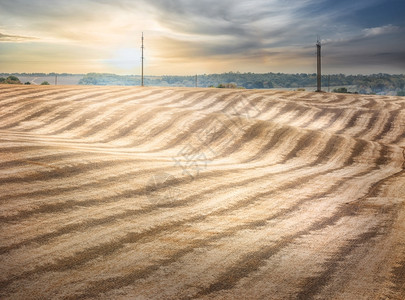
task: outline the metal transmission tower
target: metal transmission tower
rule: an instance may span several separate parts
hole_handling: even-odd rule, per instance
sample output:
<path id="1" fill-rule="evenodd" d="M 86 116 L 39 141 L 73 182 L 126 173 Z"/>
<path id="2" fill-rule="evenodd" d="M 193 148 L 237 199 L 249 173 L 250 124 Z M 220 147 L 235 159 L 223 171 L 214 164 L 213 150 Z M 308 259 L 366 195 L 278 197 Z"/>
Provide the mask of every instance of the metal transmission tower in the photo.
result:
<path id="1" fill-rule="evenodd" d="M 142 42 L 141 51 L 142 55 L 141 58 L 141 86 L 144 86 L 144 36 L 142 31 Z"/>
<path id="2" fill-rule="evenodd" d="M 317 90 L 315 91 L 320 92 L 321 92 L 321 45 L 320 38 L 318 37 L 316 46 L 317 48 Z"/>

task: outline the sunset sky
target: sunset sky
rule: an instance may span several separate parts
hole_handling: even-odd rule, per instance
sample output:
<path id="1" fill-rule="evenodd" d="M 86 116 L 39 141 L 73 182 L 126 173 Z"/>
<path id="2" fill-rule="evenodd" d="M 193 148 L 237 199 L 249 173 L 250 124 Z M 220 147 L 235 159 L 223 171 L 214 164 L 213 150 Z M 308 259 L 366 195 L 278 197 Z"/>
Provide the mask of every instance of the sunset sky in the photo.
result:
<path id="1" fill-rule="evenodd" d="M 270 72 L 299 73 L 316 73 L 316 52 L 315 45 L 318 34 L 321 38 L 323 46 L 323 73 L 367 74 L 374 73 L 405 73 L 405 0 L 254 0 L 248 1 L 220 0 L 114 0 L 52 0 L 0 0 L 0 72 L 59 72 L 76 73 L 105 72 L 121 74 L 140 74 L 140 48 L 142 30 L 145 35 L 145 75 L 185 75 L 234 71 L 263 73 Z"/>

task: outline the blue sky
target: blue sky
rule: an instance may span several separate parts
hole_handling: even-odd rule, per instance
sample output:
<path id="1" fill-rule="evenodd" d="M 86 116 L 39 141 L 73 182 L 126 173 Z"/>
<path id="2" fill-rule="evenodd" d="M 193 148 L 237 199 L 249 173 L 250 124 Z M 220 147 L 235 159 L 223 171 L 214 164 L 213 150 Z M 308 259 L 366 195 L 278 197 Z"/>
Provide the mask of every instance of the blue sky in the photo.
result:
<path id="1" fill-rule="evenodd" d="M 234 71 L 247 72 L 315 73 L 315 45 L 318 34 L 322 39 L 323 67 L 324 73 L 366 74 L 375 73 L 405 73 L 405 0 L 342 0 L 338 1 L 324 0 L 256 0 L 246 1 L 224 0 L 202 0 L 198 1 L 184 0 L 86 0 L 55 1 L 0 0 L 0 72 L 69 72 L 73 73 L 108 72 L 123 74 L 140 74 L 140 33 L 145 32 L 146 73 L 150 75 L 174 74 L 181 75 Z"/>

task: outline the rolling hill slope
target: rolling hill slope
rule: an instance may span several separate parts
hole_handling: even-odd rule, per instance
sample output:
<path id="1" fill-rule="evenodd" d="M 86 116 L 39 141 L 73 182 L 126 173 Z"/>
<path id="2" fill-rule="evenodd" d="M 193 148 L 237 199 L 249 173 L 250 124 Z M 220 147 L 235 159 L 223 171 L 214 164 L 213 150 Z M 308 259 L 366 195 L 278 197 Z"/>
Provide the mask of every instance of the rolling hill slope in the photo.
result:
<path id="1" fill-rule="evenodd" d="M 0 298 L 5 299 L 86 299 L 90 298 L 121 299 L 281 299 L 285 298 L 308 299 L 404 299 L 405 293 L 405 97 L 392 97 L 256 90 L 66 86 L 14 86 L 0 85 Z"/>

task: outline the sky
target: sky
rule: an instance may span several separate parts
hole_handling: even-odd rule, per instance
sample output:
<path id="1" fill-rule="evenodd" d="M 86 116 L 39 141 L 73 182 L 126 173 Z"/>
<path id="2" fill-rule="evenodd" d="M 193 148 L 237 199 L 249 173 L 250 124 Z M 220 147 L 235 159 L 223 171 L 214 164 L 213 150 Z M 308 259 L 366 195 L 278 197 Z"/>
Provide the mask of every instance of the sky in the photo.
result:
<path id="1" fill-rule="evenodd" d="M 186 75 L 231 72 L 278 73 L 316 73 L 316 42 L 319 35 L 322 45 L 322 66 L 324 74 L 363 74 L 382 73 L 405 74 L 405 0 L 254 0 L 246 1 L 224 0 L 58 0 L 0 0 L 0 73 L 34 72 L 83 73 L 97 72 L 123 74 L 141 74 L 141 37 L 143 31 L 145 38 L 145 75 Z"/>

